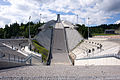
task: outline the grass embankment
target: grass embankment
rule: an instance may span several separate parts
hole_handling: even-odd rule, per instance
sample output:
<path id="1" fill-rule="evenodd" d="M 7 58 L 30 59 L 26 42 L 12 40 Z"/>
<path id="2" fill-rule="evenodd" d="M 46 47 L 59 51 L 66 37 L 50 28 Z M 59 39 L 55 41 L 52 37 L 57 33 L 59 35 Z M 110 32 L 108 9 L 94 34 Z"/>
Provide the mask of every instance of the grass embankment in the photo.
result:
<path id="1" fill-rule="evenodd" d="M 40 45 L 36 40 L 32 40 L 32 41 L 34 48 L 35 46 L 34 51 L 40 53 L 42 56 L 42 60 L 45 62 L 47 62 L 48 53 L 49 51 L 43 47 L 41 46 Z"/>
<path id="2" fill-rule="evenodd" d="M 107 36 L 114 35 L 118 35 L 116 34 L 109 34 L 99 33 L 95 33 L 91 35 L 94 36 Z"/>

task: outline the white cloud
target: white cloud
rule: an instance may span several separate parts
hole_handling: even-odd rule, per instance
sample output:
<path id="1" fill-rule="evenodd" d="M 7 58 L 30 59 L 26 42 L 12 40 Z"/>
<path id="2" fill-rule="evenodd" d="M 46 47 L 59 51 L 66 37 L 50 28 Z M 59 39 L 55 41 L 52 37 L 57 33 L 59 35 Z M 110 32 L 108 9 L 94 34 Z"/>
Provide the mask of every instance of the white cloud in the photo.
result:
<path id="1" fill-rule="evenodd" d="M 29 15 L 30 17 L 31 15 L 31 20 L 34 22 L 39 20 L 40 18 L 40 14 L 42 14 L 42 21 L 47 21 L 52 19 L 56 19 L 56 13 L 49 11 L 52 10 L 54 11 L 66 13 L 71 12 L 74 14 L 76 14 L 74 15 L 68 15 L 70 14 L 62 15 L 61 14 L 62 19 L 67 20 L 71 22 L 76 23 L 76 16 L 78 13 L 79 17 L 79 23 L 83 23 L 87 24 L 86 18 L 90 17 L 90 23 L 91 25 L 95 25 L 107 23 L 107 19 L 112 17 L 110 16 L 120 13 L 120 6 L 118 5 L 120 2 L 120 0 L 63 0 L 65 1 L 57 0 L 19 0 L 21 1 L 15 0 L 5 0 L 3 1 L 8 2 L 12 5 L 0 5 L 0 17 L 1 15 L 0 23 L 0 27 L 4 27 L 5 24 L 8 24 L 16 22 L 16 21 L 20 23 L 22 22 L 24 23 L 28 22 Z"/>
<path id="2" fill-rule="evenodd" d="M 120 20 L 119 20 L 115 22 L 115 24 L 119 24 L 120 22 Z"/>

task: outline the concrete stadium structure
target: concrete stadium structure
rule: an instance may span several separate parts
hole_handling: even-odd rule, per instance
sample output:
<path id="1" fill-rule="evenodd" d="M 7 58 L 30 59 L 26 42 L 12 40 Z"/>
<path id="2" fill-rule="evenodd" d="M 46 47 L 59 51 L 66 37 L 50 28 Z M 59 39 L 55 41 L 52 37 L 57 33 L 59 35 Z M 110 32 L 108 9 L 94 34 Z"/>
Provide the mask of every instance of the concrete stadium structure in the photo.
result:
<path id="1" fill-rule="evenodd" d="M 75 29 L 76 26 L 75 26 L 71 23 L 67 21 L 63 21 L 60 19 L 60 15 L 58 13 L 57 21 L 52 20 L 48 22 L 38 29 L 42 29 L 41 30 L 38 34 L 38 35 L 35 36 L 35 39 L 43 46 L 50 51 L 51 59 L 52 57 L 52 63 L 50 64 L 64 64 L 67 65 L 65 64 L 69 65 L 67 64 L 71 65 L 71 63 L 69 57 L 69 53 L 72 49 L 76 47 L 76 45 L 80 43 L 83 39 L 83 38 Z"/>
<path id="2" fill-rule="evenodd" d="M 73 24 L 67 21 L 64 21 L 60 20 L 60 15 L 58 15 L 57 20 L 52 20 L 48 22 L 41 27 L 39 27 L 40 31 L 34 38 L 35 39 L 44 47 L 48 50 L 49 50 L 49 57 L 48 64 L 50 64 L 50 66 L 45 66 L 41 61 L 41 55 L 38 54 L 29 50 L 28 46 L 29 44 L 29 40 L 27 39 L 22 40 L 18 39 L 4 39 L 0 40 L 0 69 L 11 67 L 15 67 L 15 68 L 10 69 L 0 70 L 0 79 L 3 80 L 54 80 L 103 80 L 120 80 L 120 66 L 120 59 L 119 61 L 120 55 L 120 39 L 114 39 L 106 38 L 108 39 L 102 38 L 92 38 L 88 40 L 85 40 L 79 33 L 75 28 L 77 27 L 73 25 Z M 26 63 L 30 64 L 31 58 L 33 62 L 32 65 L 28 66 L 28 64 L 26 67 Z M 21 67 L 16 67 L 17 66 L 23 66 Z M 73 64 L 74 66 L 71 65 Z"/>
<path id="3" fill-rule="evenodd" d="M 89 65 L 107 65 L 105 64 L 112 65 L 118 65 L 120 56 L 119 58 L 120 43 L 115 43 L 108 40 L 85 40 L 79 33 L 75 28 L 77 27 L 71 23 L 67 21 L 64 21 L 60 19 L 60 15 L 58 13 L 57 20 L 52 20 L 47 22 L 47 23 L 40 27 L 39 28 L 40 32 L 33 38 L 36 39 L 40 44 L 40 45 L 47 49 L 49 52 L 49 54 L 47 64 L 52 65 L 58 64 L 69 65 L 88 65 L 89 62 Z M 2 44 L 4 43 L 7 44 L 8 48 L 9 46 L 13 47 L 13 46 L 19 50 L 17 51 L 18 52 L 14 51 L 12 53 L 18 54 L 21 57 L 25 56 L 24 57 L 24 58 L 28 57 L 29 54 L 30 56 L 30 53 L 37 55 L 36 53 L 32 52 L 31 52 L 27 49 L 25 49 L 29 52 L 24 51 L 26 50 L 21 50 L 21 46 L 22 47 L 28 46 L 29 42 L 28 40 L 1 40 L 1 45 L 6 46 Z M 116 63 L 112 63 L 108 61 L 112 61 Z M 11 51 L 10 52 L 7 54 L 11 54 Z M 13 55 L 13 57 L 12 60 L 14 57 Z M 105 62 L 106 60 L 106 64 Z M 110 44 L 112 45 L 109 45 Z M 19 54 L 20 53 L 22 54 Z M 8 56 L 9 58 L 9 55 Z"/>
<path id="4" fill-rule="evenodd" d="M 35 63 L 35 66 L 38 62 L 40 65 L 41 61 L 40 63 L 41 59 L 41 55 L 38 54 L 29 50 L 28 46 L 29 44 L 28 39 L 0 39 L 0 69 L 9 68 L 13 67 L 24 66 L 31 65 L 32 62 L 33 66 Z"/>
<path id="5" fill-rule="evenodd" d="M 88 64 L 90 65 L 104 65 L 106 64 L 117 65 L 115 64 L 120 63 L 119 58 L 120 58 L 118 53 L 119 51 L 120 44 L 112 42 L 105 40 L 85 40 L 75 28 L 77 27 L 71 23 L 67 21 L 63 21 L 60 19 L 60 15 L 58 14 L 57 20 L 52 20 L 48 22 L 38 29 L 40 29 L 41 30 L 38 35 L 36 35 L 35 39 L 43 46 L 50 51 L 50 62 L 52 61 L 51 65 L 52 64 L 67 64 L 71 65 L 71 61 L 73 65 L 86 65 L 89 63 L 87 62 L 94 61 Z M 115 61 L 116 63 L 112 63 L 108 61 L 111 60 L 113 60 L 113 62 Z M 111 44 L 113 45 L 108 45 Z M 113 58 L 115 59 L 112 59 Z M 94 62 L 95 61 L 97 62 Z"/>

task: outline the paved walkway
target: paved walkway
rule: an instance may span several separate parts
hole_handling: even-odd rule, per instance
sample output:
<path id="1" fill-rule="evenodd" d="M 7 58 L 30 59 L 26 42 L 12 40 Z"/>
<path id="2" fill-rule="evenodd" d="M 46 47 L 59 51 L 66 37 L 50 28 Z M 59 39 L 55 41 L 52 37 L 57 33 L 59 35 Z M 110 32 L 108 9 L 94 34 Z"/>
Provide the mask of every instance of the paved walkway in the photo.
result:
<path id="1" fill-rule="evenodd" d="M 0 71 L 0 80 L 120 80 L 120 66 L 68 66 L 59 65 L 55 66 L 31 66 L 19 67 L 11 69 L 1 70 Z"/>

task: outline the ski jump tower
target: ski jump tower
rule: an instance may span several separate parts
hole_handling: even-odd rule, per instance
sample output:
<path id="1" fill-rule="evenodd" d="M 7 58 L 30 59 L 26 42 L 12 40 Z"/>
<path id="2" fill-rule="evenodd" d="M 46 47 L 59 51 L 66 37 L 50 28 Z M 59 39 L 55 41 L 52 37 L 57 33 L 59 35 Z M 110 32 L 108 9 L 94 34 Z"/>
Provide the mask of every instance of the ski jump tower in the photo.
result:
<path id="1" fill-rule="evenodd" d="M 76 45 L 80 43 L 83 38 L 77 31 L 75 28 L 75 26 L 71 23 L 67 21 L 62 21 L 60 18 L 60 14 L 57 15 L 57 20 L 53 20 L 49 21 L 41 27 L 38 29 L 42 29 L 41 30 L 35 38 L 40 44 L 48 50 L 49 50 L 49 54 L 48 63 L 49 64 L 53 65 L 58 64 L 70 65 L 71 63 L 69 57 L 69 53 L 72 49 L 76 47 Z"/>

